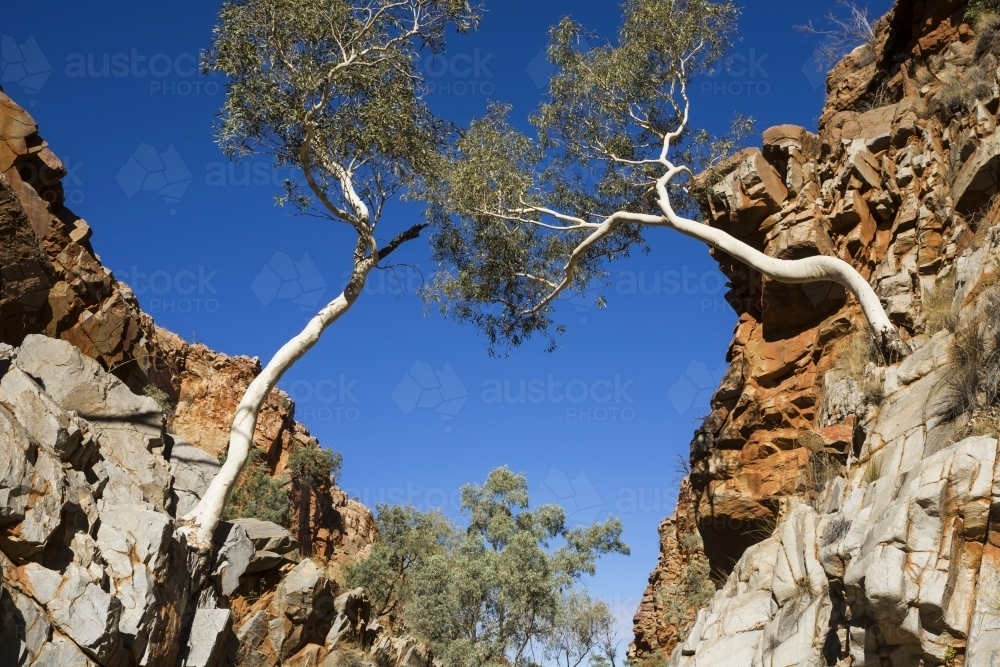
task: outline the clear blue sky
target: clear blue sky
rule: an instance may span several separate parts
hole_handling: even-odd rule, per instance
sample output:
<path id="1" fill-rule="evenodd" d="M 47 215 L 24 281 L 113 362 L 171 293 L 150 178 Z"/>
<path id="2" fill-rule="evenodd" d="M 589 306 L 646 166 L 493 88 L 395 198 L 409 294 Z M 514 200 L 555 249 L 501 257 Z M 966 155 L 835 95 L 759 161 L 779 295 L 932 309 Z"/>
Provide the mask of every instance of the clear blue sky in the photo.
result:
<path id="1" fill-rule="evenodd" d="M 297 416 L 327 445 L 344 453 L 342 486 L 371 506 L 382 500 L 456 509 L 458 488 L 502 464 L 527 474 L 537 500 L 562 501 L 573 521 L 587 522 L 614 514 L 623 519 L 633 556 L 606 559 L 589 588 L 611 602 L 622 623 L 623 647 L 630 639 L 631 620 L 658 553 L 657 524 L 674 509 L 677 482 L 674 457 L 687 457 L 689 441 L 717 381 L 736 318 L 724 300 L 724 281 L 702 245 L 667 231 L 649 233 L 653 253 L 620 262 L 604 295 L 609 307 L 598 312 L 592 300 L 565 301 L 559 306 L 569 329 L 552 355 L 531 342 L 506 359 L 490 359 L 477 332 L 426 313 L 413 292 L 420 273 L 401 267 L 397 280 L 385 273 L 373 275 L 365 297 L 280 384 L 298 400 Z M 36 117 L 47 140 L 71 171 L 64 184 L 73 209 L 92 224 L 94 248 L 120 279 L 133 285 L 145 310 L 162 326 L 231 354 L 268 357 L 303 325 L 314 306 L 335 296 L 349 267 L 350 238 L 345 229 L 272 206 L 280 178 L 266 163 L 230 166 L 212 141 L 212 124 L 223 98 L 221 79 L 197 75 L 198 52 L 207 46 L 218 5 L 205 1 L 84 3 L 55 0 L 7 6 L 1 26 L 5 90 Z M 458 123 L 482 113 L 489 99 L 510 101 L 523 120 L 541 98 L 548 67 L 538 56 L 550 25 L 569 13 L 602 35 L 612 36 L 620 18 L 616 2 L 507 0 L 489 3 L 480 32 L 451 40 L 447 58 L 427 62 L 433 107 Z M 760 131 L 771 125 L 792 122 L 814 129 L 824 98 L 823 78 L 809 61 L 816 44 L 793 31 L 791 26 L 822 18 L 834 0 L 756 0 L 745 3 L 741 37 L 727 70 L 695 84 L 692 99 L 694 123 L 722 132 L 736 111 L 756 117 Z M 429 270 L 427 245 L 422 241 L 405 246 L 393 260 Z M 398 207 L 384 234 L 416 222 L 416 211 Z M 873 0 L 873 15 L 887 11 L 890 0 Z"/>

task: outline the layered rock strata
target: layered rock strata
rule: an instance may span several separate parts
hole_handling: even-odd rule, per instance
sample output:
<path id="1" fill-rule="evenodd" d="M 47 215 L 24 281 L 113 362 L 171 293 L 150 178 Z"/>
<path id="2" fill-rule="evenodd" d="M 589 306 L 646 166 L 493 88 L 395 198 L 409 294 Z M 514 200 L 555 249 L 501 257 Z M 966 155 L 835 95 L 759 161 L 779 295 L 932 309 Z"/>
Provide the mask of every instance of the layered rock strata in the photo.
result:
<path id="1" fill-rule="evenodd" d="M 740 317 L 728 355 L 730 367 L 712 400 L 712 411 L 691 442 L 691 467 L 674 516 L 661 524 L 661 556 L 635 618 L 634 660 L 670 655 L 676 665 L 991 664 L 999 647 L 992 635 L 991 513 L 1000 500 L 1000 478 L 993 471 L 997 442 L 989 436 L 973 437 L 943 409 L 954 335 L 941 327 L 944 319 L 959 327 L 992 307 L 984 297 L 997 279 L 1000 210 L 997 206 L 999 63 L 992 31 L 981 37 L 965 20 L 965 2 L 900 0 L 876 26 L 876 44 L 856 49 L 831 71 L 818 133 L 790 125 L 764 131 L 762 148 L 745 150 L 702 180 L 707 221 L 772 256 L 791 259 L 820 254 L 846 259 L 871 283 L 915 353 L 891 364 L 865 350 L 865 326 L 857 305 L 834 285 L 783 286 L 753 273 L 719 252 L 714 254 L 733 285 L 728 299 Z M 718 593 L 708 607 L 678 615 L 676 598 L 700 558 L 707 558 Z"/>

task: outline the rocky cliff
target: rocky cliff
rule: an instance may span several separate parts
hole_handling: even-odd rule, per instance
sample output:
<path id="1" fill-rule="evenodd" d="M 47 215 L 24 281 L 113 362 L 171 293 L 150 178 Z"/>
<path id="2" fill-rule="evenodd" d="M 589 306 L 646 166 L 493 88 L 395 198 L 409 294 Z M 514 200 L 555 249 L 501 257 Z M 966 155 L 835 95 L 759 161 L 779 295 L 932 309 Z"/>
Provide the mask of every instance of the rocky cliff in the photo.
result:
<path id="1" fill-rule="evenodd" d="M 89 242 L 91 227 L 65 207 L 61 182 L 66 170 L 39 135 L 37 126 L 25 111 L 0 92 L 0 575 L 0 665 L 23 667 L 219 667 L 228 663 L 258 667 L 328 667 L 339 664 L 428 666 L 430 653 L 411 639 L 391 637 L 372 615 L 363 590 L 339 591 L 336 576 L 342 565 L 367 549 L 378 536 L 371 512 L 335 487 L 322 484 L 306 489 L 293 504 L 291 530 L 259 519 L 237 519 L 220 525 L 213 555 L 189 551 L 175 520 L 197 501 L 218 468 L 232 417 L 243 390 L 261 369 L 257 359 L 229 357 L 181 340 L 142 313 L 131 290 L 103 267 Z M 275 390 L 264 409 L 254 438 L 268 474 L 282 475 L 295 448 L 320 446 L 294 418 L 294 402 Z"/>
<path id="2" fill-rule="evenodd" d="M 682 487 L 676 512 L 661 524 L 661 556 L 635 618 L 635 639 L 629 655 L 638 661 L 669 656 L 670 665 L 1000 665 L 1000 526 L 1000 469 L 997 464 L 1000 303 L 1000 208 L 998 204 L 1000 19 L 988 16 L 973 26 L 966 23 L 966 2 L 942 0 L 901 0 L 877 24 L 875 43 L 857 48 L 830 71 L 818 134 L 794 125 L 767 129 L 761 148 L 743 151 L 718 170 L 700 177 L 707 220 L 772 256 L 794 258 L 820 254 L 837 256 L 853 264 L 874 287 L 914 352 L 904 360 L 884 359 L 868 336 L 858 306 L 834 285 L 781 285 L 755 274 L 718 252 L 716 258 L 733 285 L 728 299 L 739 315 L 726 374 L 712 400 L 712 410 L 691 443 L 690 472 Z"/>

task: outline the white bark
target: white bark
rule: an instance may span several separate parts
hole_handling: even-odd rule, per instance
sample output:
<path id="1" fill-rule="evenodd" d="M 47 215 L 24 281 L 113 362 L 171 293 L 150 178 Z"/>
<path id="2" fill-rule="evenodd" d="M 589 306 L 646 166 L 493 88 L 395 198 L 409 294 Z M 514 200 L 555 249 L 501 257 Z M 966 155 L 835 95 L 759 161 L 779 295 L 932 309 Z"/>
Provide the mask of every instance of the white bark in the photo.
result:
<path id="1" fill-rule="evenodd" d="M 311 319 L 302 331 L 282 346 L 258 376 L 253 380 L 241 399 L 232 424 L 226 462 L 212 481 L 198 505 L 182 519 L 190 545 L 200 548 L 209 548 L 227 500 L 249 456 L 260 410 L 269 395 L 285 372 L 317 343 L 323 332 L 353 305 L 360 290 L 353 280 L 348 289 L 332 301 Z M 361 277 L 361 283 L 367 274 L 366 269 Z"/>
<path id="2" fill-rule="evenodd" d="M 830 281 L 840 284 L 856 298 L 860 305 L 873 335 L 888 360 L 904 358 L 911 350 L 891 322 L 873 288 L 850 264 L 836 257 L 817 256 L 794 260 L 783 260 L 769 256 L 719 229 L 680 216 L 672 209 L 667 188 L 671 180 L 680 173 L 690 173 L 687 167 L 673 164 L 668 158 L 672 142 L 681 136 L 689 120 L 689 103 L 684 75 L 687 58 L 679 63 L 679 87 L 684 104 L 678 128 L 665 134 L 658 158 L 635 161 L 620 159 L 612 154 L 607 153 L 607 158 L 618 163 L 659 165 L 666 171 L 655 183 L 656 202 L 663 216 L 618 211 L 599 222 L 592 222 L 524 202 L 524 208 L 491 214 L 504 219 L 564 232 L 585 229 L 594 230 L 573 250 L 565 267 L 563 280 L 556 285 L 546 279 L 524 276 L 553 287 L 552 291 L 528 312 L 536 313 L 549 306 L 560 293 L 572 285 L 576 267 L 591 246 L 608 234 L 619 224 L 630 223 L 648 226 L 667 226 L 720 250 L 775 281 L 794 284 Z M 554 218 L 563 225 L 552 225 L 523 216 L 529 212 Z M 646 130 L 649 125 L 640 123 Z"/>
<path id="3" fill-rule="evenodd" d="M 885 312 L 880 300 L 872 287 L 849 263 L 836 257 L 826 256 L 816 256 L 793 260 L 784 260 L 771 257 L 719 229 L 677 215 L 671 207 L 665 186 L 676 167 L 657 183 L 658 204 L 668 226 L 726 253 L 773 280 L 790 284 L 802 284 L 823 281 L 831 281 L 841 285 L 857 299 L 872 333 L 888 356 L 896 358 L 904 356 L 910 351 Z"/>

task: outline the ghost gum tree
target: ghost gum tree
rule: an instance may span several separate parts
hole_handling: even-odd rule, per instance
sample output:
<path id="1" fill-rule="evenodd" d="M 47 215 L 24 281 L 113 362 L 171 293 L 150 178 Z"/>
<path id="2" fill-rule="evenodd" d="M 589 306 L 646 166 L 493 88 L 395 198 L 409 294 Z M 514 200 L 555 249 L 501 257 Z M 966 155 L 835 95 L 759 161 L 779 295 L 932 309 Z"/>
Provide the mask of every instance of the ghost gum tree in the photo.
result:
<path id="1" fill-rule="evenodd" d="M 846 261 L 824 255 L 788 261 L 772 258 L 720 230 L 686 217 L 696 210 L 693 171 L 709 170 L 734 147 L 733 138 L 715 139 L 690 127 L 687 88 L 693 76 L 711 71 L 731 44 L 738 17 L 736 3 L 704 0 L 623 0 L 623 23 L 615 42 L 592 48 L 585 46 L 597 39 L 568 17 L 551 30 L 548 56 L 556 70 L 550 81 L 547 101 L 529 118 L 537 133 L 533 138 L 511 126 L 508 106 L 495 105 L 454 144 L 447 183 L 435 193 L 433 246 L 441 268 L 427 292 L 446 315 L 475 324 L 484 331 L 492 348 L 517 345 L 537 332 L 548 336 L 550 348 L 554 345 L 553 301 L 564 291 L 583 293 L 591 283 L 607 278 L 606 263 L 647 245 L 642 234 L 649 228 L 669 228 L 710 245 L 775 280 L 787 283 L 838 282 L 857 298 L 873 334 L 888 357 L 904 356 L 909 350 L 887 316 L 874 290 Z M 748 130 L 747 121 L 737 118 L 736 129 Z"/>
<path id="2" fill-rule="evenodd" d="M 420 52 L 442 50 L 447 30 L 472 30 L 477 24 L 476 10 L 465 0 L 236 0 L 224 3 L 203 68 L 227 76 L 227 93 L 217 133 L 218 142 L 231 160 L 253 155 L 268 155 L 276 167 L 292 167 L 300 171 L 300 178 L 287 181 L 277 203 L 295 206 L 301 213 L 322 217 L 351 231 L 355 242 L 347 258 L 352 266 L 346 289 L 310 320 L 303 330 L 282 346 L 251 384 L 239 404 L 231 429 L 227 460 L 198 505 L 184 519 L 191 545 L 207 549 L 229 494 L 248 457 L 260 409 L 283 374 L 317 342 L 324 331 L 350 309 L 362 291 L 368 275 L 400 245 L 419 236 L 426 224 L 391 230 L 386 243 L 378 241 L 379 226 L 388 202 L 417 194 L 437 178 L 450 128 L 431 113 L 421 95 Z"/>

